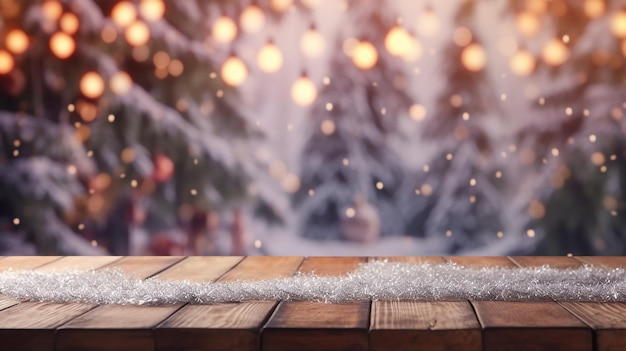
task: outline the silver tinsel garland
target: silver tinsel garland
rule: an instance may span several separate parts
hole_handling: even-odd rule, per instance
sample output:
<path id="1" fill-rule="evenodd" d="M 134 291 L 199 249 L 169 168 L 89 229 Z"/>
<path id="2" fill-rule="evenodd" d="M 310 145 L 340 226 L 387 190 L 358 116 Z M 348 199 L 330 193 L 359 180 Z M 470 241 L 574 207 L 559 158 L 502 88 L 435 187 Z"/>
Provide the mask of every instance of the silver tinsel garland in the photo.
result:
<path id="1" fill-rule="evenodd" d="M 574 269 L 557 269 L 546 266 L 534 268 L 468 268 L 453 264 L 422 264 L 396 263 L 379 261 L 364 264 L 352 273 L 339 277 L 327 277 L 305 274 L 298 274 L 292 277 L 266 280 L 201 283 L 187 281 L 161 280 L 157 277 L 144 280 L 127 276 L 118 270 L 40 272 L 36 271 L 8 271 L 0 273 L 0 294 L 24 300 L 63 302 L 84 302 L 98 304 L 136 304 L 213 303 L 258 300 L 295 300 L 337 302 L 365 300 L 439 300 L 462 299 L 485 300 L 527 300 L 554 299 L 562 301 L 626 301 L 626 272 L 622 269 L 605 269 L 586 266 Z"/>

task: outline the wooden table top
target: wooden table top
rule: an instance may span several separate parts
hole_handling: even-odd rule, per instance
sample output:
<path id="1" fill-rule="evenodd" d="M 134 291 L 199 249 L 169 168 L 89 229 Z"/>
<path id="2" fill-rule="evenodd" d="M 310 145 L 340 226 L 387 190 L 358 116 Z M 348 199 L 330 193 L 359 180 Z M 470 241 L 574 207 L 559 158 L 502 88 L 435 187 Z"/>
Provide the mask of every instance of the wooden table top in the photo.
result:
<path id="1" fill-rule="evenodd" d="M 260 301 L 206 305 L 127 306 L 76 303 L 23 302 L 0 295 L 0 349 L 9 350 L 545 350 L 626 350 L 626 304 L 551 301 L 515 302 L 487 301 L 426 301 L 360 302 L 341 304 L 330 304 L 314 302 Z M 203 282 L 288 277 L 299 271 L 331 276 L 346 274 L 371 258 L 359 257 L 67 257 L 34 256 L 0 258 L 0 271 L 11 269 L 56 270 L 117 268 L 128 274 L 145 278 L 158 274 L 162 278 Z M 626 268 L 626 257 L 393 257 L 388 260 L 418 263 L 442 263 L 448 261 L 474 267 L 497 266 L 519 267 L 548 265 L 559 268 L 577 267 L 583 264 Z"/>

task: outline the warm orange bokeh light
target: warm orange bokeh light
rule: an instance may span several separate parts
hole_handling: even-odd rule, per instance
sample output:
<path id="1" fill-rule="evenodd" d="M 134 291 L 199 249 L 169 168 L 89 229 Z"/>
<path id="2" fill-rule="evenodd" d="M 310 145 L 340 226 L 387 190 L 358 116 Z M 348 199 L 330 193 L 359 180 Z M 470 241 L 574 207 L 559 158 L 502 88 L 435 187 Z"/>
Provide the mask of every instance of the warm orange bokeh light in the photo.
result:
<path id="1" fill-rule="evenodd" d="M 114 74 L 111 78 L 109 82 L 109 86 L 112 92 L 118 95 L 122 95 L 130 91 L 131 87 L 132 89 L 133 82 L 129 74 L 125 72 L 121 71 Z"/>
<path id="2" fill-rule="evenodd" d="M 53 0 L 49 0 L 44 2 L 41 6 L 42 11 L 45 18 L 50 21 L 54 21 L 58 20 L 61 15 L 63 11 L 63 7 L 62 6 L 58 1 Z"/>
<path id="3" fill-rule="evenodd" d="M 304 55 L 310 58 L 315 58 L 320 56 L 324 52 L 325 48 L 325 41 L 321 34 L 315 28 L 311 28 L 305 32 L 300 41 L 300 48 Z"/>
<path id="4" fill-rule="evenodd" d="M 515 74 L 519 76 L 527 76 L 533 72 L 535 68 L 536 63 L 536 59 L 531 53 L 526 50 L 520 50 L 511 57 L 509 64 L 511 71 Z"/>
<path id="5" fill-rule="evenodd" d="M 611 30 L 614 35 L 619 38 L 626 38 L 626 11 L 621 11 L 614 14 L 611 19 Z"/>
<path id="6" fill-rule="evenodd" d="M 6 39 L 6 48 L 13 53 L 17 55 L 24 53 L 27 49 L 29 45 L 29 39 L 27 35 L 22 30 L 18 29 L 13 29 L 7 34 Z"/>
<path id="7" fill-rule="evenodd" d="M 13 56 L 8 52 L 5 50 L 0 50 L 0 75 L 4 75 L 9 73 L 13 70 L 15 63 Z"/>
<path id="8" fill-rule="evenodd" d="M 273 73 L 279 70 L 283 63 L 283 56 L 281 52 L 272 42 L 268 42 L 259 52 L 257 56 L 257 64 L 262 71 L 269 73 Z"/>
<path id="9" fill-rule="evenodd" d="M 67 13 L 63 14 L 59 21 L 60 26 L 61 30 L 68 34 L 75 34 L 78 30 L 80 23 L 78 18 L 75 14 L 71 13 Z"/>
<path id="10" fill-rule="evenodd" d="M 565 44 L 558 38 L 554 38 L 544 45 L 541 56 L 544 62 L 549 65 L 553 66 L 557 66 L 563 64 L 569 57 L 569 51 Z"/>
<path id="11" fill-rule="evenodd" d="M 471 31 L 466 27 L 459 27 L 454 30 L 453 35 L 453 40 L 458 46 L 463 47 L 464 47 L 472 42 L 473 36 Z"/>
<path id="12" fill-rule="evenodd" d="M 224 43 L 229 43 L 236 37 L 237 33 L 237 27 L 233 20 L 226 16 L 220 16 L 214 23 L 212 27 L 212 34 L 213 38 L 219 42 Z"/>
<path id="13" fill-rule="evenodd" d="M 121 1 L 112 8 L 111 17 L 116 24 L 122 27 L 126 27 L 132 23 L 137 19 L 137 11 L 134 4 L 128 1 Z"/>
<path id="14" fill-rule="evenodd" d="M 165 9 L 165 4 L 163 0 L 141 0 L 139 7 L 139 12 L 143 18 L 149 21 L 155 21 L 160 20 L 164 16 L 166 8 Z"/>
<path id="15" fill-rule="evenodd" d="M 439 19 L 436 15 L 431 9 L 426 9 L 418 18 L 416 22 L 416 29 L 419 34 L 425 37 L 432 37 L 439 33 L 441 25 Z"/>
<path id="16" fill-rule="evenodd" d="M 384 43 L 385 47 L 389 53 L 395 56 L 403 56 L 409 51 L 412 39 L 410 34 L 403 28 L 399 26 L 394 26 L 386 35 Z"/>
<path id="17" fill-rule="evenodd" d="M 301 106 L 308 106 L 314 102 L 317 97 L 317 89 L 314 83 L 305 75 L 303 75 L 292 85 L 291 92 L 291 97 L 295 103 Z"/>
<path id="18" fill-rule="evenodd" d="M 89 71 L 82 76 L 79 83 L 79 88 L 81 92 L 85 97 L 93 99 L 99 98 L 103 94 L 105 87 L 105 83 L 102 77 L 98 73 L 93 71 Z"/>
<path id="19" fill-rule="evenodd" d="M 585 0 L 584 2 L 584 6 L 583 6 L 585 14 L 590 18 L 594 19 L 599 17 L 604 13 L 606 9 L 606 5 L 603 0 Z"/>
<path id="20" fill-rule="evenodd" d="M 486 53 L 484 49 L 481 45 L 476 43 L 472 43 L 463 49 L 461 56 L 461 61 L 465 68 L 469 70 L 474 72 L 482 70 L 485 66 L 487 61 L 487 57 Z"/>
<path id="21" fill-rule="evenodd" d="M 271 0 L 270 5 L 272 9 L 278 12 L 283 12 L 289 9 L 293 4 L 293 0 Z"/>
<path id="22" fill-rule="evenodd" d="M 145 45 L 149 41 L 150 37 L 150 31 L 147 25 L 142 21 L 138 20 L 133 23 L 126 28 L 124 32 L 124 36 L 126 40 L 130 45 L 136 47 Z"/>
<path id="23" fill-rule="evenodd" d="M 352 51 L 352 60 L 356 67 L 365 70 L 371 69 L 377 63 L 378 59 L 378 52 L 375 46 L 371 43 L 367 41 L 361 41 L 356 44 Z"/>
<path id="24" fill-rule="evenodd" d="M 74 39 L 69 35 L 62 32 L 58 32 L 51 36 L 49 43 L 49 46 L 53 54 L 57 57 L 61 59 L 65 59 L 69 57 L 74 53 L 76 46 Z"/>
<path id="25" fill-rule="evenodd" d="M 252 33 L 259 31 L 263 26 L 265 22 L 265 15 L 263 11 L 259 7 L 255 5 L 250 5 L 244 9 L 240 16 L 239 21 L 242 28 L 245 32 Z"/>
<path id="26" fill-rule="evenodd" d="M 526 11 L 521 13 L 517 15 L 516 20 L 516 26 L 518 31 L 522 34 L 526 36 L 532 36 L 537 34 L 540 30 L 541 24 L 538 16 L 531 12 Z"/>
<path id="27" fill-rule="evenodd" d="M 231 86 L 237 86 L 242 84 L 246 80 L 248 72 L 246 67 L 242 60 L 236 56 L 230 56 L 224 63 L 220 71 L 221 76 L 223 81 L 227 84 Z"/>

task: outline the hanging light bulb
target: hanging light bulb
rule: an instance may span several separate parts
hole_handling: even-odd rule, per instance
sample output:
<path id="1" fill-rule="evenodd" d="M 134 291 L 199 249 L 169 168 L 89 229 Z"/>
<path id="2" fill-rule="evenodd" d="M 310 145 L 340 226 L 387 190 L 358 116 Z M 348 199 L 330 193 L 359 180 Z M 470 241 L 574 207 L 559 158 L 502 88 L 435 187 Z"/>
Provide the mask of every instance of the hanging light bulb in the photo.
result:
<path id="1" fill-rule="evenodd" d="M 428 6 L 425 11 L 421 13 L 417 20 L 416 27 L 417 32 L 421 35 L 425 37 L 432 37 L 438 33 L 440 29 L 440 22 L 438 18 L 430 6 Z"/>
<path id="2" fill-rule="evenodd" d="M 15 63 L 13 56 L 10 53 L 5 50 L 0 49 L 0 75 L 4 75 L 9 73 L 13 70 Z"/>
<path id="3" fill-rule="evenodd" d="M 238 86 L 246 80 L 248 72 L 246 67 L 242 60 L 238 56 L 232 55 L 225 61 L 221 68 L 220 73 L 223 81 L 227 84 L 231 86 Z"/>
<path id="4" fill-rule="evenodd" d="M 611 26 L 611 30 L 614 35 L 619 38 L 626 38 L 626 10 L 622 10 L 612 15 L 610 26 Z"/>
<path id="5" fill-rule="evenodd" d="M 165 13 L 165 3 L 161 0 L 141 0 L 139 7 L 139 11 L 143 18 L 149 21 L 157 21 L 161 19 Z"/>
<path id="6" fill-rule="evenodd" d="M 133 82 L 129 74 L 125 72 L 121 71 L 114 74 L 111 78 L 109 82 L 109 86 L 112 92 L 118 95 L 122 95 L 128 93 L 132 87 Z"/>
<path id="7" fill-rule="evenodd" d="M 554 38 L 544 45 L 541 55 L 542 58 L 545 63 L 552 66 L 557 66 L 563 64 L 569 57 L 569 50 L 562 41 L 558 38 Z"/>
<path id="8" fill-rule="evenodd" d="M 317 89 L 314 83 L 309 79 L 307 75 L 303 73 L 299 79 L 292 85 L 291 92 L 291 97 L 295 103 L 301 106 L 307 106 L 313 103 L 317 97 Z"/>
<path id="9" fill-rule="evenodd" d="M 352 60 L 355 65 L 359 68 L 365 70 L 371 69 L 377 63 L 378 59 L 378 53 L 376 47 L 371 43 L 367 41 L 359 41 L 354 47 L 351 51 L 352 55 Z"/>
<path id="10" fill-rule="evenodd" d="M 99 98 L 103 93 L 105 88 L 105 84 L 103 78 L 97 72 L 93 71 L 89 71 L 82 76 L 79 82 L 79 87 L 81 92 L 84 96 L 88 98 L 95 99 Z"/>
<path id="11" fill-rule="evenodd" d="M 516 26 L 518 30 L 522 35 L 529 36 L 533 36 L 537 34 L 540 30 L 540 20 L 536 14 L 529 11 L 524 11 L 517 15 L 516 20 Z"/>
<path id="12" fill-rule="evenodd" d="M 324 52 L 325 48 L 325 40 L 313 24 L 304 34 L 301 38 L 300 43 L 300 48 L 304 55 L 310 58 L 315 58 L 320 56 Z"/>
<path id="13" fill-rule="evenodd" d="M 515 74 L 519 76 L 527 76 L 532 73 L 535 68 L 536 63 L 536 59 L 531 53 L 524 49 L 519 49 L 511 58 L 509 63 L 511 71 Z"/>
<path id="14" fill-rule="evenodd" d="M 223 43 L 230 43 L 236 37 L 237 33 L 237 27 L 233 20 L 226 16 L 221 16 L 213 23 L 212 30 L 212 35 L 218 42 Z"/>
<path id="15" fill-rule="evenodd" d="M 20 29 L 13 29 L 7 33 L 5 42 L 6 48 L 14 54 L 18 55 L 24 53 L 27 49 L 29 45 L 29 39 L 27 35 Z"/>
<path id="16" fill-rule="evenodd" d="M 68 34 L 75 34 L 78 30 L 80 23 L 78 17 L 74 14 L 70 12 L 69 12 L 62 15 L 59 21 L 60 26 L 61 30 Z"/>
<path id="17" fill-rule="evenodd" d="M 111 12 L 111 17 L 114 22 L 121 27 L 125 27 L 129 25 L 135 21 L 137 17 L 137 12 L 134 4 L 128 1 L 119 1 L 113 8 Z"/>
<path id="18" fill-rule="evenodd" d="M 293 4 L 293 0 L 271 0 L 270 5 L 272 9 L 278 12 L 284 12 L 290 8 Z"/>
<path id="19" fill-rule="evenodd" d="M 471 43 L 462 50 L 461 55 L 461 61 L 465 68 L 471 71 L 475 72 L 480 71 L 485 67 L 487 59 L 486 53 L 484 49 L 480 44 L 476 43 Z"/>
<path id="20" fill-rule="evenodd" d="M 257 5 L 253 4 L 244 9 L 240 16 L 239 21 L 242 28 L 245 32 L 252 33 L 259 31 L 265 23 L 265 15 L 261 9 Z"/>
<path id="21" fill-rule="evenodd" d="M 132 46 L 136 47 L 145 45 L 149 41 L 150 37 L 150 31 L 147 25 L 142 20 L 138 20 L 126 27 L 124 32 L 124 36 L 127 42 Z"/>
<path id="22" fill-rule="evenodd" d="M 73 38 L 67 34 L 62 32 L 57 32 L 51 36 L 49 42 L 49 46 L 53 54 L 57 57 L 61 59 L 65 59 L 69 57 L 74 53 L 75 49 L 75 42 Z"/>
<path id="23" fill-rule="evenodd" d="M 409 49 L 412 39 L 409 33 L 405 29 L 401 27 L 396 25 L 386 35 L 384 43 L 387 50 L 392 55 L 401 57 L 405 55 Z"/>
<path id="24" fill-rule="evenodd" d="M 272 40 L 269 40 L 263 47 L 259 52 L 257 56 L 257 64 L 262 71 L 269 73 L 273 73 L 279 70 L 282 65 L 283 61 L 283 56 L 280 50 L 274 44 Z"/>
<path id="25" fill-rule="evenodd" d="M 583 6 L 584 11 L 587 16 L 592 19 L 594 19 L 600 17 L 605 12 L 606 8 L 606 6 L 603 0 L 585 0 Z"/>
<path id="26" fill-rule="evenodd" d="M 41 8 L 44 16 L 47 20 L 52 21 L 57 21 L 63 12 L 63 7 L 58 1 L 54 0 L 47 0 L 42 3 Z"/>

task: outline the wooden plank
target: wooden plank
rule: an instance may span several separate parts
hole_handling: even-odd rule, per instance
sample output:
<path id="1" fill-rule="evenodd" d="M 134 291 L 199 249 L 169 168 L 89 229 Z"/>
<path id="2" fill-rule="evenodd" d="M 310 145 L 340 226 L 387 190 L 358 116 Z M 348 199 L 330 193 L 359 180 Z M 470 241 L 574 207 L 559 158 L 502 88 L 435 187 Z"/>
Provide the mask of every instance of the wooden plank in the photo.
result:
<path id="1" fill-rule="evenodd" d="M 125 275 L 142 279 L 150 277 L 161 272 L 185 258 L 181 256 L 128 256 L 103 267 L 103 269 L 117 269 L 122 271 Z"/>
<path id="2" fill-rule="evenodd" d="M 122 257 L 110 256 L 66 256 L 41 266 L 36 269 L 40 271 L 48 272 L 70 270 L 93 270 L 110 264 L 120 259 Z"/>
<path id="3" fill-rule="evenodd" d="M 589 265 L 599 266 L 612 269 L 617 268 L 626 269 L 626 256 L 576 256 L 575 258 L 585 264 L 591 264 Z"/>
<path id="4" fill-rule="evenodd" d="M 278 303 L 277 301 L 251 301 L 238 303 L 222 303 L 207 305 L 187 305 L 173 315 L 156 329 L 156 350 L 178 350 L 182 349 L 205 350 L 258 350 L 260 346 L 260 330 Z M 247 257 L 241 263 L 224 275 L 218 281 L 223 282 L 239 280 L 255 280 L 288 277 L 294 274 L 303 261 L 303 257 Z"/>
<path id="5" fill-rule="evenodd" d="M 13 270 L 26 270 L 33 269 L 61 258 L 60 256 L 10 256 L 12 257 L 7 257 L 0 261 L 0 271 Z"/>
<path id="6" fill-rule="evenodd" d="M 521 267 L 535 267 L 548 266 L 552 268 L 563 269 L 573 268 L 577 268 L 581 266 L 581 262 L 571 257 L 561 256 L 516 256 L 514 257 L 510 257 L 510 259 Z"/>
<path id="7" fill-rule="evenodd" d="M 9 350 L 54 350 L 55 328 L 72 319 L 92 309 L 96 305 L 81 303 L 24 302 L 0 311 L 0 345 Z M 84 270 L 97 268 L 118 258 L 105 257 L 92 260 L 92 257 L 65 257 L 58 259 L 48 260 L 49 263 L 41 265 L 42 259 L 33 257 L 32 259 L 15 258 L 20 268 L 39 266 L 38 270 L 56 270 L 75 269 Z"/>
<path id="8" fill-rule="evenodd" d="M 370 351 L 388 350 L 390 345 L 394 345 L 394 350 L 482 350 L 482 338 L 480 325 L 468 301 L 442 301 L 438 302 L 424 301 L 372 301 L 370 336 Z M 419 264 L 428 263 L 445 263 L 444 259 L 440 257 L 378 257 L 373 260 L 386 260 L 392 262 L 403 262 Z"/>
<path id="9" fill-rule="evenodd" d="M 524 301 L 518 302 L 486 301 L 471 301 L 483 329 L 483 347 L 486 351 L 495 350 L 592 350 L 592 334 L 590 328 L 554 301 Z M 545 261 L 538 259 L 525 260 L 521 258 L 521 262 L 530 262 L 535 265 L 543 265 Z M 514 262 L 509 260 L 510 263 L 504 263 L 507 267 Z"/>
<path id="10" fill-rule="evenodd" d="M 507 267 L 511 268 L 517 266 L 506 257 L 488 256 L 455 256 L 453 257 L 445 257 L 446 261 L 455 263 L 461 266 L 473 268 L 492 267 Z"/>
<path id="11" fill-rule="evenodd" d="M 155 350 L 155 345 L 153 328 L 163 321 L 179 309 L 183 304 L 161 306 L 133 306 L 103 305 L 84 314 L 60 327 L 57 333 L 57 350 Z M 129 274 L 144 278 L 159 272 L 159 279 L 176 280 L 186 280 L 200 282 L 212 281 L 226 272 L 240 261 L 242 257 L 190 257 L 182 260 L 178 258 L 130 258 L 130 257 L 106 268 L 119 268 Z M 173 265 L 177 261 L 181 261 Z"/>
<path id="12" fill-rule="evenodd" d="M 594 349 L 599 351 L 618 350 L 626 350 L 626 317 L 626 304 L 622 303 L 612 302 L 594 303 L 596 302 L 559 302 L 562 306 L 594 329 Z M 619 268 L 626 268 L 626 257 L 612 257 L 576 257 L 580 262 L 585 264 L 612 269 Z"/>
<path id="13" fill-rule="evenodd" d="M 370 306 L 369 301 L 338 304 L 333 304 L 321 302 L 306 302 L 294 301 L 292 302 L 281 302 L 263 330 L 262 343 L 262 349 L 268 350 L 368 350 L 368 333 Z M 305 260 L 299 271 L 303 273 L 309 273 L 313 272 L 321 276 L 334 276 L 347 274 L 356 269 L 361 263 L 365 262 L 365 258 L 337 257 L 333 258 L 323 257 L 312 257 Z"/>

